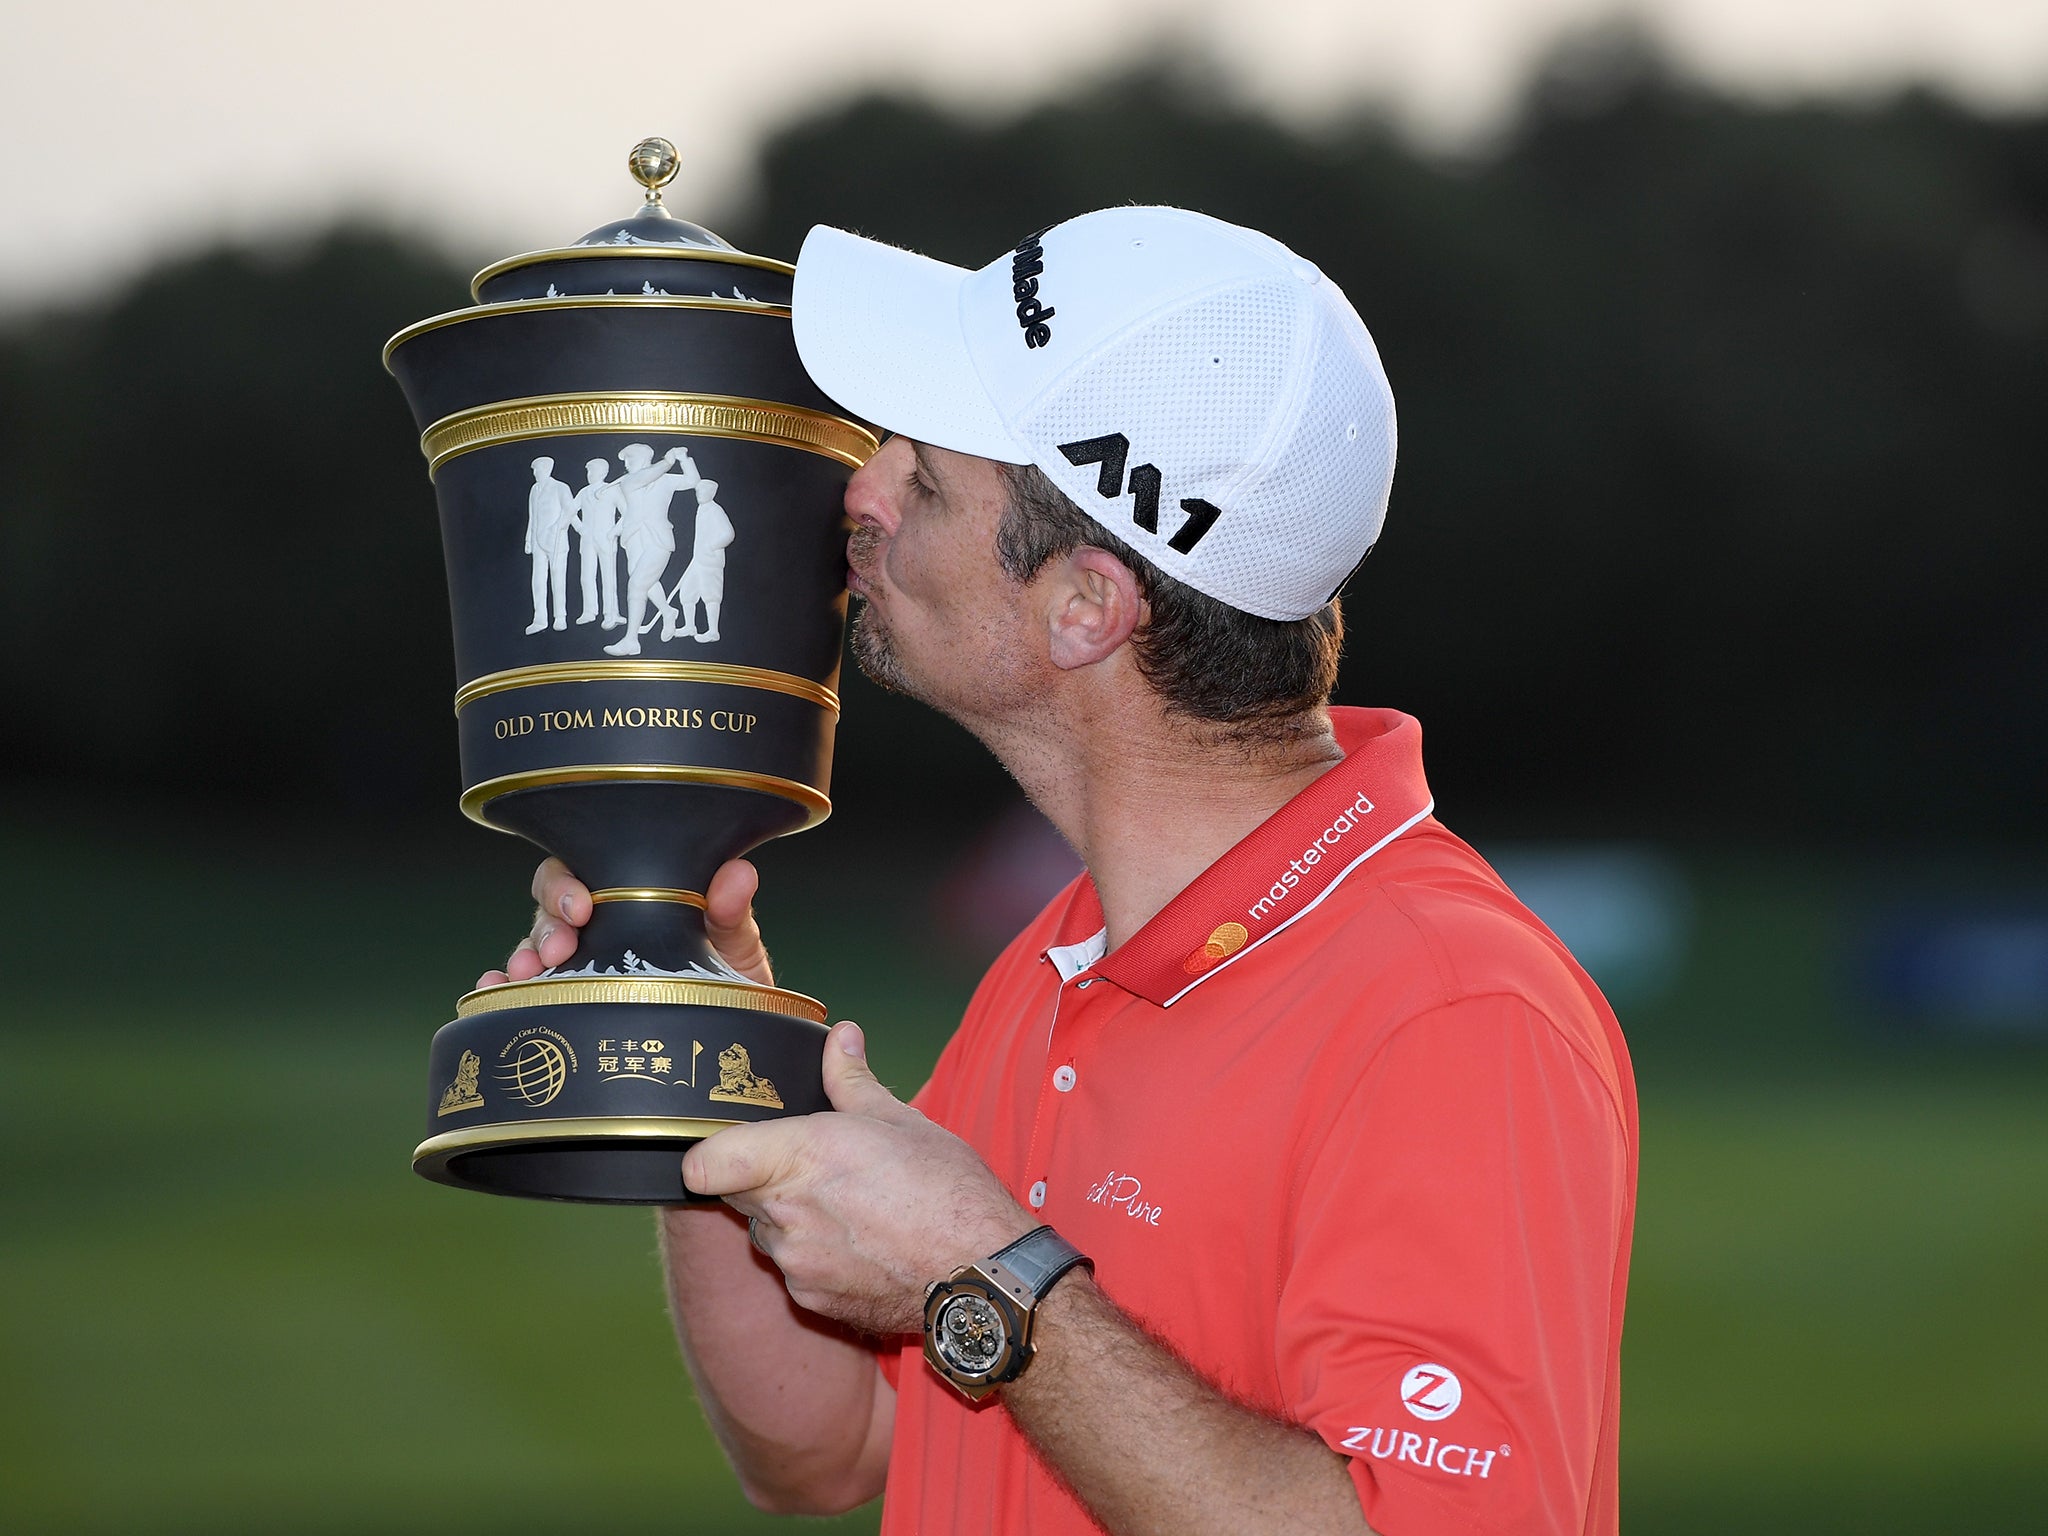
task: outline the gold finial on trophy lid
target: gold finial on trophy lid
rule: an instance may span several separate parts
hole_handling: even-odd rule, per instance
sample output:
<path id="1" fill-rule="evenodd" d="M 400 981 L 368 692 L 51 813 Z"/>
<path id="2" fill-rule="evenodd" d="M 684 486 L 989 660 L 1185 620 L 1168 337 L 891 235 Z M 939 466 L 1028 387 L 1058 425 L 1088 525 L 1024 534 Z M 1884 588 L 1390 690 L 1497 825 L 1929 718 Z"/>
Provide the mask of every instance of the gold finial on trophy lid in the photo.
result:
<path id="1" fill-rule="evenodd" d="M 653 214 L 670 216 L 662 201 L 661 188 L 674 178 L 679 168 L 679 155 L 673 143 L 662 137 L 651 137 L 638 142 L 629 153 L 628 170 L 646 191 L 641 216 Z"/>

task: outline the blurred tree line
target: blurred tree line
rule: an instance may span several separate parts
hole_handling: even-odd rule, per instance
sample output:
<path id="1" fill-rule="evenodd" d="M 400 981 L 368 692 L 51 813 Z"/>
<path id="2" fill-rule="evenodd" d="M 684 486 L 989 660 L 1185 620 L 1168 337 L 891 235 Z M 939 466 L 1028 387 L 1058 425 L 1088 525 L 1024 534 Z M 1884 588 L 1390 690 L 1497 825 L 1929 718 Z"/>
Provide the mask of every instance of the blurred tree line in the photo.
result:
<path id="1" fill-rule="evenodd" d="M 1402 454 L 1386 538 L 1352 586 L 1342 700 L 1399 705 L 1424 718 L 1440 807 L 1453 824 L 1529 834 L 2042 839 L 2048 820 L 2048 119 L 1988 120 L 1921 95 L 1860 108 L 1757 108 L 1699 94 L 1626 46 L 1563 54 L 1534 87 L 1513 133 L 1469 163 L 1426 159 L 1369 118 L 1302 135 L 1245 111 L 1193 69 L 1130 74 L 1004 122 L 973 121 L 915 101 L 869 98 L 797 123 L 765 145 L 758 197 L 722 227 L 742 247 L 790 258 L 811 222 L 831 222 L 975 266 L 1059 217 L 1121 201 L 1177 203 L 1265 229 L 1316 260 L 1350 295 L 1376 335 L 1401 408 Z M 456 779 L 447 621 L 431 492 L 380 343 L 409 320 L 466 303 L 466 270 L 385 232 L 347 228 L 295 246 L 221 252 L 167 266 L 106 302 L 0 333 L 0 704 L 10 782 L 223 805 L 302 805 L 368 821 L 452 816 Z M 1001 790 L 1000 772 L 956 729 L 851 677 L 835 790 L 886 816 L 974 811 Z"/>

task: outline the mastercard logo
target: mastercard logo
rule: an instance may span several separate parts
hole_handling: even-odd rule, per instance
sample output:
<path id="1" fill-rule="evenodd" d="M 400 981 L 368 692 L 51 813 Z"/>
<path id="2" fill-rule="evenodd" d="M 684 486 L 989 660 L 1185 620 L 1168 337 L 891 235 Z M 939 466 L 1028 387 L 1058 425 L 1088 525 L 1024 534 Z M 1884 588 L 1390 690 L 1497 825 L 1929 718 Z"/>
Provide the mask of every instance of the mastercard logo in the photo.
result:
<path id="1" fill-rule="evenodd" d="M 1205 942 L 1186 957 L 1182 964 L 1183 972 L 1192 975 L 1199 975 L 1245 947 L 1249 937 L 1248 931 L 1241 923 L 1227 922 L 1217 926 Z"/>

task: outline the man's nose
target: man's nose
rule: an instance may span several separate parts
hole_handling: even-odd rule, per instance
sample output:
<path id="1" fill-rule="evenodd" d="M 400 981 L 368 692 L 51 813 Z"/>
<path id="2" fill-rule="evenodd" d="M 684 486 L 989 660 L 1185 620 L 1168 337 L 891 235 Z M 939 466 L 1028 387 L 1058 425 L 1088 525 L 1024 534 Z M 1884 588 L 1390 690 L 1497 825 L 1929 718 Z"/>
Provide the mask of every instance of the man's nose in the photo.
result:
<path id="1" fill-rule="evenodd" d="M 885 537 L 893 535 L 900 523 L 901 515 L 897 499 L 900 489 L 908 480 L 914 466 L 914 458 L 909 440 L 898 436 L 890 439 L 849 480 L 844 498 L 845 510 L 856 524 L 874 528 Z"/>

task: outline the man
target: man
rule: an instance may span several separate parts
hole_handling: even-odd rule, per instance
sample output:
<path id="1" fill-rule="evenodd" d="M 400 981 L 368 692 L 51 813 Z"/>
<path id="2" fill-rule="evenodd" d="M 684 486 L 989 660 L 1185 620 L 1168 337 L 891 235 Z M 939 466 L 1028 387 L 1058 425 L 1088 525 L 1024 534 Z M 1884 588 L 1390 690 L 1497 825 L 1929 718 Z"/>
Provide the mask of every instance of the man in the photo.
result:
<path id="1" fill-rule="evenodd" d="M 587 485 L 575 494 L 573 503 L 580 532 L 582 610 L 577 620 L 578 625 L 598 621 L 600 584 L 602 593 L 602 628 L 620 628 L 625 621 L 619 610 L 617 586 L 618 524 L 624 508 L 619 488 L 608 481 L 608 462 L 600 457 L 586 462 Z"/>
<path id="2" fill-rule="evenodd" d="M 673 1320 L 707 1414 L 751 1499 L 777 1511 L 842 1510 L 884 1489 L 886 1532 L 1614 1532 L 1619 1340 L 1636 1175 L 1633 1082 L 1614 1017 L 1564 949 L 1431 814 L 1415 721 L 1386 710 L 1328 710 L 1342 628 L 1333 594 L 1377 539 L 1393 470 L 1393 403 L 1364 325 L 1319 270 L 1268 238 L 1177 210 L 1122 208 L 1067 221 L 972 274 L 821 227 L 804 244 L 793 301 L 798 348 L 819 385 L 853 412 L 899 431 L 848 485 L 856 652 L 865 668 L 974 730 L 1082 855 L 1088 870 L 995 963 L 913 1109 L 869 1074 L 857 1026 L 836 1025 L 824 1049 L 833 1113 L 723 1130 L 686 1154 L 686 1183 L 726 1203 L 662 1212 Z M 535 878 L 541 913 L 506 968 L 515 979 L 568 959 L 590 895 L 555 863 Z M 732 863 L 706 893 L 713 938 L 734 967 L 767 981 L 749 866 Z"/>
<path id="3" fill-rule="evenodd" d="M 695 484 L 699 476 L 685 448 L 673 447 L 657 462 L 648 444 L 629 444 L 618 453 L 626 471 L 614 485 L 623 505 L 617 536 L 627 560 L 626 634 L 604 650 L 609 655 L 624 656 L 640 654 L 640 634 L 653 625 L 652 616 L 641 622 L 650 596 L 661 616 L 663 641 L 674 639 L 677 616 L 659 581 L 675 548 L 674 530 L 669 518 L 669 505 L 675 491 Z M 670 469 L 680 462 L 681 471 Z"/>
<path id="4" fill-rule="evenodd" d="M 732 522 L 716 500 L 718 482 L 700 479 L 696 487 L 697 503 L 692 558 L 672 595 L 682 617 L 679 633 L 705 643 L 718 642 L 727 549 L 736 538 Z M 704 607 L 705 623 L 701 630 L 695 623 L 698 603 Z"/>
<path id="5" fill-rule="evenodd" d="M 530 636 L 550 627 L 549 599 L 552 594 L 552 627 L 558 631 L 567 628 L 565 591 L 569 533 L 573 516 L 573 499 L 566 485 L 552 477 L 554 462 L 551 457 L 538 457 L 531 464 L 534 482 L 529 494 L 529 515 L 525 536 L 525 552 L 532 557 L 531 590 L 534 612 L 526 633 Z"/>

